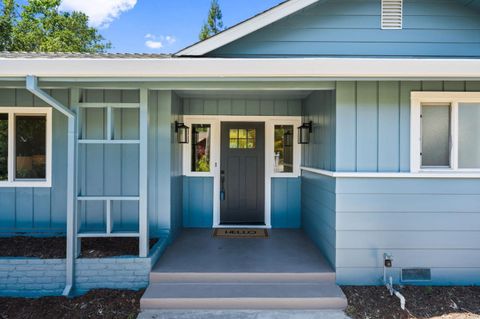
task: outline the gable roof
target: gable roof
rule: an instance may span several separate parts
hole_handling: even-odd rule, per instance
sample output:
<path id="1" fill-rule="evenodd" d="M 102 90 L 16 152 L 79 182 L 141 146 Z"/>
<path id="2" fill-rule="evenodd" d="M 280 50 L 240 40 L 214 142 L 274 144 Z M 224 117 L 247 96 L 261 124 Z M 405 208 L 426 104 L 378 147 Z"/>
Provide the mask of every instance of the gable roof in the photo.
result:
<path id="1" fill-rule="evenodd" d="M 278 5 L 255 16 L 229 28 L 205 40 L 201 41 L 189 46 L 174 54 L 174 56 L 188 56 L 193 57 L 202 56 L 248 35 L 301 10 L 316 3 L 325 2 L 330 0 L 286 0 Z M 454 0 L 465 6 L 477 11 L 480 10 L 480 0 Z"/>
<path id="2" fill-rule="evenodd" d="M 194 44 L 176 53 L 175 56 L 201 56 L 216 49 L 243 37 L 275 22 L 320 1 L 321 0 L 286 0 L 278 5 L 236 25 L 225 30 L 212 37 Z"/>

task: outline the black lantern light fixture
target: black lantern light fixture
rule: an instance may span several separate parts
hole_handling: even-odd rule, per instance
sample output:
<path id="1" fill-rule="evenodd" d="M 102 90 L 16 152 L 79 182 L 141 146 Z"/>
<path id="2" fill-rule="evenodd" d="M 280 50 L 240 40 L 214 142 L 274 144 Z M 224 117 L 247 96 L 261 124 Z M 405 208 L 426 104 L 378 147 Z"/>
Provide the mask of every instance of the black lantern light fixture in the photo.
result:
<path id="1" fill-rule="evenodd" d="M 183 144 L 188 144 L 189 142 L 189 127 L 184 124 L 177 121 L 175 123 L 175 131 L 177 135 L 177 139 L 178 143 Z"/>
<path id="2" fill-rule="evenodd" d="M 291 147 L 293 144 L 293 134 L 289 128 L 284 134 L 283 138 L 284 138 L 283 144 L 284 142 L 284 147 Z"/>
<path id="3" fill-rule="evenodd" d="M 301 144 L 309 144 L 310 140 L 310 134 L 312 133 L 313 129 L 313 122 L 311 121 L 307 123 L 303 123 L 302 126 L 298 127 L 298 143 Z"/>

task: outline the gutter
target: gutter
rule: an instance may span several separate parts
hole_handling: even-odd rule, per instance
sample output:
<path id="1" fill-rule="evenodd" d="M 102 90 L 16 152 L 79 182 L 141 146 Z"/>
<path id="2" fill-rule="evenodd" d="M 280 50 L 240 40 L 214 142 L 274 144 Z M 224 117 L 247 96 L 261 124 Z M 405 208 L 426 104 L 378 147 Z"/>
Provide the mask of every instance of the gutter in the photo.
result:
<path id="1" fill-rule="evenodd" d="M 75 206 L 75 169 L 76 165 L 75 152 L 76 124 L 76 115 L 68 108 L 38 87 L 38 77 L 29 74 L 26 78 L 26 88 L 34 95 L 45 102 L 49 105 L 63 114 L 68 118 L 68 150 L 67 173 L 67 234 L 66 257 L 66 285 L 62 295 L 69 296 L 74 285 L 74 270 L 76 253 L 75 252 Z"/>

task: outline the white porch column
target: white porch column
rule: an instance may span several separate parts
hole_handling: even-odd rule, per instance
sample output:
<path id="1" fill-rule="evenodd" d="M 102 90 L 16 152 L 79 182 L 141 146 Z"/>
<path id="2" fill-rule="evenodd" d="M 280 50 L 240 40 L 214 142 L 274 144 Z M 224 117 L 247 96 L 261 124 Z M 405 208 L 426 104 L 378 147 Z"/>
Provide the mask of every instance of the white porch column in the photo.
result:
<path id="1" fill-rule="evenodd" d="M 139 235 L 140 233 L 139 242 L 139 253 L 140 257 L 147 257 L 149 252 L 149 238 L 148 215 L 148 139 L 148 89 L 142 88 L 140 91 L 140 140 L 139 171 Z"/>

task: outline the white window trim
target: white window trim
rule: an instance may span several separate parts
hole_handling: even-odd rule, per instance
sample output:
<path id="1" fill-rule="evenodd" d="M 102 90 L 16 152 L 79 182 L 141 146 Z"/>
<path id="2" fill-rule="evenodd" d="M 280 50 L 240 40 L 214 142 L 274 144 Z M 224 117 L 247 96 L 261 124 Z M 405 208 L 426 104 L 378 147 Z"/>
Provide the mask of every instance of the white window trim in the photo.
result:
<path id="1" fill-rule="evenodd" d="M 183 123 L 192 129 L 192 124 L 211 124 L 211 149 L 210 160 L 211 172 L 191 172 L 191 138 L 189 138 L 189 143 L 183 145 L 183 175 L 189 177 L 213 177 L 214 181 L 213 204 L 214 208 L 213 228 L 223 227 L 220 223 L 220 175 L 221 143 L 220 130 L 221 122 L 265 122 L 265 224 L 264 228 L 271 228 L 271 188 L 272 178 L 298 178 L 301 174 L 300 163 L 301 165 L 301 146 L 297 142 L 297 127 L 301 126 L 302 120 L 301 116 L 284 116 L 280 117 L 276 116 L 214 116 L 206 115 L 194 116 L 183 116 Z M 294 168 L 292 173 L 276 173 L 274 170 L 274 125 L 294 125 Z M 257 228 L 263 228 L 260 226 L 254 226 Z M 272 157 L 267 155 L 272 153 Z M 243 224 L 242 227 L 247 227 Z"/>
<path id="2" fill-rule="evenodd" d="M 411 129 L 410 144 L 411 160 L 410 164 L 412 173 L 431 172 L 448 172 L 456 174 L 460 173 L 469 174 L 467 173 L 476 174 L 480 173 L 480 169 L 462 169 L 458 167 L 458 111 L 460 103 L 480 103 L 480 92 L 411 92 Z M 450 168 L 445 168 L 441 167 L 437 168 L 423 168 L 421 165 L 422 160 L 421 155 L 422 150 L 421 133 L 421 110 L 422 104 L 451 104 L 451 137 L 452 144 L 451 149 Z"/>
<path id="3" fill-rule="evenodd" d="M 4 114 L 8 114 L 8 175 L 8 181 L 0 181 L 0 188 L 5 187 L 24 187 L 47 188 L 51 187 L 52 167 L 52 109 L 47 107 L 0 107 L 0 113 Z M 46 115 L 46 179 L 16 179 L 15 175 L 15 116 L 19 115 Z"/>

